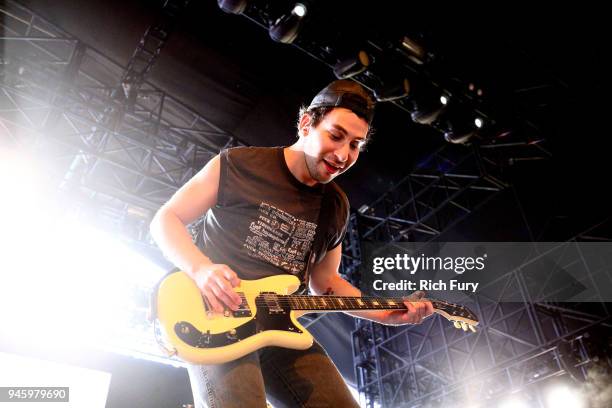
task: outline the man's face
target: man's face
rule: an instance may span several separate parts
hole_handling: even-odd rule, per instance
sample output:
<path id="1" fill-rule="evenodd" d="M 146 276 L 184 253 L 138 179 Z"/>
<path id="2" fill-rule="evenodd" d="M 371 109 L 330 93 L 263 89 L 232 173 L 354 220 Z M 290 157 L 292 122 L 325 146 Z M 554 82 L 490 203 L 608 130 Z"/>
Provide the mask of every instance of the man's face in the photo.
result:
<path id="1" fill-rule="evenodd" d="M 306 166 L 313 182 L 327 183 L 346 171 L 356 162 L 359 155 L 360 149 L 365 142 L 369 128 L 367 122 L 348 109 L 342 108 L 336 108 L 329 112 L 325 116 L 316 127 L 307 126 L 301 131 L 304 138 L 304 150 Z"/>

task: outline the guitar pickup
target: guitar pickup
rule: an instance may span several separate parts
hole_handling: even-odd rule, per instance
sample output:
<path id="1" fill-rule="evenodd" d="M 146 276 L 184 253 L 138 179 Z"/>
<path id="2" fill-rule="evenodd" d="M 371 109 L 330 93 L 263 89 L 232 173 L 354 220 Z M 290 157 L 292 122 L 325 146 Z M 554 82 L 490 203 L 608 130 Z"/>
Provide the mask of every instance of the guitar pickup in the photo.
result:
<path id="1" fill-rule="evenodd" d="M 261 295 L 262 296 L 270 314 L 283 314 L 287 312 L 281 307 L 279 302 L 278 295 L 273 292 L 262 292 Z"/>
<path id="2" fill-rule="evenodd" d="M 238 309 L 240 310 L 233 311 L 232 314 L 233 317 L 251 317 L 252 315 L 251 311 L 248 309 Z"/>
<path id="3" fill-rule="evenodd" d="M 232 312 L 232 316 L 235 317 L 251 317 L 252 315 L 251 311 L 244 295 L 245 294 L 244 293 L 238 293 L 242 300 L 238 310 Z"/>

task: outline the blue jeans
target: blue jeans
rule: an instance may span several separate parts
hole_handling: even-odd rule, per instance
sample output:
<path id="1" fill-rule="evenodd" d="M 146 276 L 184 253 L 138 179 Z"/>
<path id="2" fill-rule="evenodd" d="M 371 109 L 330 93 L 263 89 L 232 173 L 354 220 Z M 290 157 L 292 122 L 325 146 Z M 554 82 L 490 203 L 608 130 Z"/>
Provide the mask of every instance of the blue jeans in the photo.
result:
<path id="1" fill-rule="evenodd" d="M 359 407 L 334 364 L 320 345 L 315 342 L 313 346 L 306 350 L 295 350 L 276 347 L 266 347 L 234 361 L 219 365 L 189 365 L 188 370 L 196 408 L 212 408 L 245 407 L 262 408 L 266 407 L 266 397 L 275 408 L 296 407 Z"/>

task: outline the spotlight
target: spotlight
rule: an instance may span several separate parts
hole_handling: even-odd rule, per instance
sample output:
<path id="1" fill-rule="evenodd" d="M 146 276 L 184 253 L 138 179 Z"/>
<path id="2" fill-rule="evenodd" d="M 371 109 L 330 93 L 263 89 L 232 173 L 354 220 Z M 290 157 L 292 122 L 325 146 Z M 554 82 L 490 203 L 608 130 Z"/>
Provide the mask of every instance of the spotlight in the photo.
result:
<path id="1" fill-rule="evenodd" d="M 473 112 L 471 112 L 467 109 L 457 105 L 449 105 L 445 111 L 431 126 L 444 133 L 444 137 L 447 142 L 457 144 L 465 144 L 472 138 L 477 131 L 484 123 L 480 118 L 474 119 L 470 119 L 474 117 Z"/>
<path id="2" fill-rule="evenodd" d="M 370 208 L 367 204 L 363 204 L 358 210 L 358 211 L 360 214 L 364 214 L 370 210 Z"/>
<path id="3" fill-rule="evenodd" d="M 445 103 L 448 103 L 448 98 L 443 91 L 432 84 L 428 80 L 421 78 L 410 78 L 410 94 L 406 103 L 403 103 L 404 107 L 409 111 L 414 122 L 425 125 L 430 125 L 436 121 L 438 117 L 446 108 Z"/>
<path id="4" fill-rule="evenodd" d="M 341 61 L 335 65 L 333 71 L 335 76 L 339 79 L 347 79 L 352 77 L 366 70 L 370 63 L 369 55 L 364 51 L 359 51 L 356 57 L 346 59 Z"/>
<path id="5" fill-rule="evenodd" d="M 294 7 L 293 12 L 297 16 L 301 18 L 305 16 L 307 11 L 307 9 L 305 5 L 301 3 L 296 3 Z"/>
<path id="6" fill-rule="evenodd" d="M 217 0 L 218 5 L 224 12 L 234 14 L 242 14 L 246 8 L 247 4 L 247 0 Z"/>
<path id="7" fill-rule="evenodd" d="M 423 65 L 425 58 L 425 51 L 423 47 L 415 41 L 408 37 L 404 36 L 401 43 L 403 50 L 405 50 L 408 57 L 410 59 L 414 62 L 419 65 Z"/>
<path id="8" fill-rule="evenodd" d="M 411 114 L 412 120 L 417 123 L 425 125 L 430 125 L 436 121 L 445 108 L 445 106 L 440 99 L 432 95 L 416 94 L 411 102 L 409 109 Z"/>
<path id="9" fill-rule="evenodd" d="M 474 136 L 474 132 L 467 131 L 465 132 L 460 132 L 452 130 L 444 133 L 444 138 L 447 142 L 455 144 L 465 144 Z"/>
<path id="10" fill-rule="evenodd" d="M 379 102 L 385 102 L 397 100 L 402 98 L 407 97 L 410 91 L 410 85 L 408 79 L 404 79 L 401 81 L 375 90 L 374 95 L 378 103 Z"/>
<path id="11" fill-rule="evenodd" d="M 433 123 L 437 118 L 443 110 L 443 106 L 430 106 L 426 107 L 425 105 L 420 104 L 416 106 L 418 108 L 411 113 L 412 120 L 417 123 L 425 125 L 429 125 Z"/>
<path id="12" fill-rule="evenodd" d="M 269 28 L 269 35 L 274 41 L 287 44 L 291 44 L 298 36 L 303 20 L 307 13 L 307 7 L 302 3 L 296 3 L 292 9 L 291 13 L 283 15 L 276 20 Z"/>
<path id="13" fill-rule="evenodd" d="M 572 390 L 568 387 L 564 385 L 558 385 L 549 390 L 546 399 L 547 407 L 552 407 L 556 408 L 560 406 L 564 406 L 574 408 L 582 408 L 585 406 L 584 401 L 578 391 Z"/>
<path id="14" fill-rule="evenodd" d="M 474 123 L 477 128 L 479 129 L 483 127 L 484 123 L 482 119 L 478 117 L 474 119 Z"/>

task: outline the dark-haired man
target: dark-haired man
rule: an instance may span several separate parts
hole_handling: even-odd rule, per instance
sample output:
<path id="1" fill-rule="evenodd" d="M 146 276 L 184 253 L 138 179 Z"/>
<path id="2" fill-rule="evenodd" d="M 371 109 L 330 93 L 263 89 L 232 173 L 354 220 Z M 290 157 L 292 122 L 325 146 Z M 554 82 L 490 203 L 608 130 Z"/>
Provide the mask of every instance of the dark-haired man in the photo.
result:
<path id="1" fill-rule="evenodd" d="M 158 244 L 171 261 L 191 276 L 212 308 L 220 313 L 226 308 L 236 310 L 242 299 L 232 290 L 242 279 L 256 279 L 279 274 L 295 274 L 316 294 L 331 292 L 341 296 L 360 296 L 360 291 L 337 274 L 341 258 L 341 245 L 348 221 L 349 205 L 346 196 L 333 180 L 356 163 L 363 146 L 367 143 L 374 110 L 373 98 L 363 87 L 352 81 L 340 80 L 333 82 L 318 93 L 307 108 L 301 110 L 298 123 L 298 139 L 292 146 L 273 148 L 236 148 L 226 150 L 214 158 L 158 211 L 152 223 L 152 233 Z M 357 405 L 334 365 L 318 343 L 306 350 L 293 350 L 270 346 L 231 362 L 219 365 L 190 365 L 189 372 L 196 407 L 265 407 L 267 397 L 275 407 L 311 406 L 348 407 Z M 419 323 L 433 311 L 430 301 L 406 302 L 406 311 L 350 312 L 355 316 L 386 324 Z M 195 245 L 185 226 L 206 214 L 199 247 Z"/>

